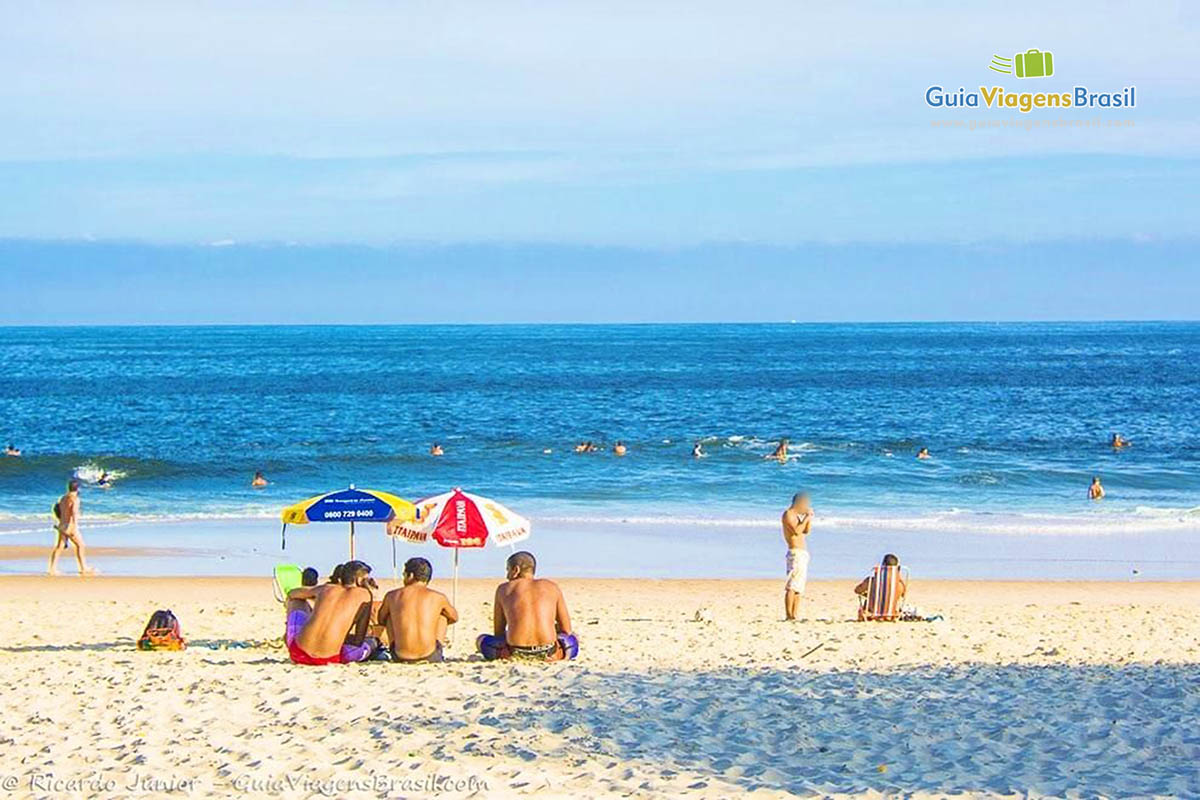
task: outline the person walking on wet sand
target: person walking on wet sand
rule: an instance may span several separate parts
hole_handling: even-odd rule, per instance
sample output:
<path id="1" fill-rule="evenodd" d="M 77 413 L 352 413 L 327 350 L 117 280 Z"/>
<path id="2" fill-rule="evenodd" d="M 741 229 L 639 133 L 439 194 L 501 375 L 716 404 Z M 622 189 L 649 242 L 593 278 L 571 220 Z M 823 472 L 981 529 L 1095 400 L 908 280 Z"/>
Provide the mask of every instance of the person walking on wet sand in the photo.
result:
<path id="1" fill-rule="evenodd" d="M 76 558 L 80 575 L 91 574 L 95 571 L 86 564 L 85 546 L 79 530 L 80 504 L 78 479 L 72 479 L 68 484 L 67 491 L 54 506 L 57 522 L 55 526 L 56 534 L 56 541 L 49 558 L 48 574 L 57 575 L 57 563 L 61 550 L 65 550 L 69 543 L 74 545 Z"/>
<path id="2" fill-rule="evenodd" d="M 791 505 L 784 512 L 781 520 L 784 540 L 787 547 L 786 564 L 787 577 L 785 585 L 785 620 L 795 620 L 801 596 L 805 589 L 810 556 L 806 544 L 806 539 L 811 529 L 813 511 L 808 493 L 800 492 L 793 496 Z"/>

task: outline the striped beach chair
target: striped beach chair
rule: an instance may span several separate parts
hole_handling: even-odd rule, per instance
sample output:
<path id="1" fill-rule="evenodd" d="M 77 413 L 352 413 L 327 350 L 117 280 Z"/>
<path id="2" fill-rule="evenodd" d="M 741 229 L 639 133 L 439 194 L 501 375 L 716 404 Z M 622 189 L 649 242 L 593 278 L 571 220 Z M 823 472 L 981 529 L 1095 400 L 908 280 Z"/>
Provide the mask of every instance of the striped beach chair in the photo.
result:
<path id="1" fill-rule="evenodd" d="M 876 565 L 869 577 L 866 594 L 860 597 L 859 621 L 897 621 L 901 614 L 901 606 L 904 596 L 901 584 L 908 585 L 907 569 L 901 574 L 902 567 L 898 565 L 888 566 Z"/>

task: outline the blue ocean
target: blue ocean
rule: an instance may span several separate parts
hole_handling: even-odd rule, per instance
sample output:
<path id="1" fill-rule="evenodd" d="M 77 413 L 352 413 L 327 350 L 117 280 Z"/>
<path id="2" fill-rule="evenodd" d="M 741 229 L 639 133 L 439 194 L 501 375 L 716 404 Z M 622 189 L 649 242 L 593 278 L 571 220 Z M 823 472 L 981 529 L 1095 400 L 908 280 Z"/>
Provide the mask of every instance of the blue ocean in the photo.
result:
<path id="1" fill-rule="evenodd" d="M 724 561 L 733 573 L 773 575 L 779 513 L 796 490 L 810 491 L 819 516 L 813 547 L 819 557 L 822 532 L 846 551 L 853 536 L 898 537 L 934 557 L 942 574 L 974 573 L 945 566 L 968 556 L 975 542 L 1003 541 L 992 554 L 1002 559 L 1016 541 L 1083 539 L 1069 554 L 1085 560 L 1115 536 L 1137 553 L 1137 536 L 1155 543 L 1163 562 L 1187 559 L 1171 542 L 1193 541 L 1200 526 L 1200 323 L 1004 324 L 793 324 L 312 327 L 0 328 L 0 438 L 23 450 L 22 457 L 0 459 L 0 530 L 12 541 L 47 530 L 49 508 L 72 474 L 83 479 L 85 518 L 124 541 L 156 525 L 225 520 L 222 526 L 189 525 L 188 534 L 224 551 L 236 546 L 229 520 L 259 520 L 266 531 L 287 503 L 352 484 L 418 498 L 457 486 L 496 498 L 534 520 L 535 536 L 580 562 L 563 568 L 581 574 L 620 574 L 640 567 L 602 569 L 577 543 L 622 537 L 660 556 L 648 574 L 711 574 Z M 1098 504 L 1085 498 L 1091 476 L 1100 476 L 1109 495 Z M 791 441 L 785 464 L 765 458 L 782 437 Z M 1107 445 L 1113 431 L 1133 442 L 1121 451 Z M 744 554 L 771 551 L 771 562 L 759 567 Z M 261 469 L 271 485 L 252 490 L 249 479 Z M 597 453 L 574 453 L 580 441 L 596 442 Z M 624 458 L 611 453 L 617 440 L 629 448 Z M 1036 573 L 1072 575 L 1065 566 Z M 94 483 L 107 470 L 110 488 Z M 446 455 L 428 455 L 435 441 Z"/>

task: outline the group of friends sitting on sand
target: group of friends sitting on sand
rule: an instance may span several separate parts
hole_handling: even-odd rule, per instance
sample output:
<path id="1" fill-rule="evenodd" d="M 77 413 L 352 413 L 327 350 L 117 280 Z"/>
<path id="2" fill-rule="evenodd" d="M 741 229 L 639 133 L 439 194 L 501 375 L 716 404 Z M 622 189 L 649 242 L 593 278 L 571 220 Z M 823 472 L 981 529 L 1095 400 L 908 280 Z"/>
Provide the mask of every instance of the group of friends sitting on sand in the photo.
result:
<path id="1" fill-rule="evenodd" d="M 294 664 L 319 665 L 381 660 L 411 664 L 442 662 L 448 627 L 459 620 L 458 612 L 445 595 L 429 587 L 433 566 L 424 558 L 411 558 L 404 564 L 403 587 L 387 592 L 379 602 L 374 599 L 378 586 L 365 562 L 354 560 L 336 566 L 325 584 L 320 584 L 317 569 L 305 569 L 301 586 L 288 592 L 285 642 Z M 512 554 L 506 562 L 506 579 L 495 592 L 493 633 L 479 635 L 475 646 L 485 659 L 516 659 L 551 661 L 576 658 L 578 647 L 563 594 L 555 582 L 535 577 L 536 561 L 531 553 L 523 551 Z"/>

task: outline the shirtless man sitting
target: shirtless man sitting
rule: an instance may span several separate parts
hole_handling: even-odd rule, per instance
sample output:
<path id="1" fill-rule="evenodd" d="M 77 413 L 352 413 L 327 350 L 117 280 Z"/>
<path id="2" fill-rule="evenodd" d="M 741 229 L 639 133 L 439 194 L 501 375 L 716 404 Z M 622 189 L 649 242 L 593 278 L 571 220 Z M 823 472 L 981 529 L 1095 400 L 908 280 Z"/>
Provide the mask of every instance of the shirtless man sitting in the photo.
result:
<path id="1" fill-rule="evenodd" d="M 787 577 L 785 585 L 785 620 L 795 620 L 800 598 L 805 589 L 810 555 L 806 546 L 806 539 L 811 530 L 813 511 L 809 497 L 805 491 L 794 495 L 790 507 L 783 513 L 781 521 L 784 541 L 787 547 L 786 564 Z"/>
<path id="2" fill-rule="evenodd" d="M 309 600 L 313 602 L 312 613 L 297 626 L 289 625 L 289 635 L 286 642 L 293 663 L 313 666 L 364 661 L 373 654 L 379 643 L 365 636 L 370 617 L 372 603 L 370 567 L 361 561 L 352 561 L 340 566 L 338 581 L 311 587 L 301 586 L 288 593 L 289 608 L 293 601 Z M 302 610 L 290 614 L 303 614 Z"/>
<path id="3" fill-rule="evenodd" d="M 511 554 L 506 563 L 507 581 L 497 588 L 494 600 L 494 634 L 479 636 L 475 644 L 486 660 L 512 658 L 549 661 L 575 658 L 578 652 L 578 641 L 573 633 L 565 600 L 559 586 L 550 580 L 535 578 L 536 562 L 532 553 L 522 551 Z"/>
<path id="4" fill-rule="evenodd" d="M 56 541 L 49 558 L 48 575 L 58 575 L 57 563 L 61 550 L 65 550 L 69 544 L 73 544 L 80 575 L 94 574 L 94 570 L 86 564 L 85 546 L 79 529 L 80 511 L 79 480 L 73 479 L 68 482 L 67 492 L 62 495 L 54 507 L 57 520 L 56 529 Z"/>
<path id="5" fill-rule="evenodd" d="M 394 660 L 403 663 L 438 663 L 444 661 L 443 646 L 448 625 L 458 622 L 458 613 L 443 593 L 428 588 L 432 575 L 432 565 L 425 558 L 411 558 L 404 564 L 403 587 L 389 592 L 384 596 L 378 615 L 378 622 L 387 629 Z"/>

